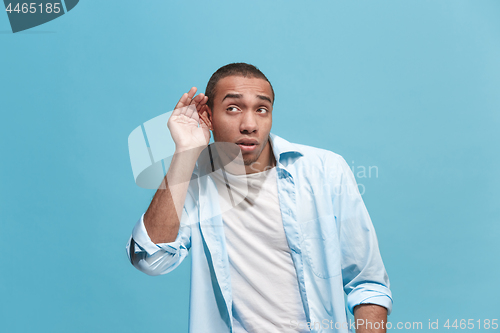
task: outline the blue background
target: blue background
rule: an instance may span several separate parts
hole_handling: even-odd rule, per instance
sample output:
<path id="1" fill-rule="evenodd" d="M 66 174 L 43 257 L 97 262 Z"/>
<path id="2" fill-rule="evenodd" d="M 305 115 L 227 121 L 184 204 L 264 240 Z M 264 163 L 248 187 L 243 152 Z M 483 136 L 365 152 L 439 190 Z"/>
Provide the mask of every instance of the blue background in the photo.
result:
<path id="1" fill-rule="evenodd" d="M 0 90 L 1 132 L 0 241 L 2 245 L 0 264 L 1 327 L 4 332 L 186 332 L 188 319 L 189 261 L 166 276 L 150 277 L 134 269 L 127 260 L 125 246 L 133 227 L 155 192 L 135 186 L 128 154 L 127 136 L 142 123 L 173 108 L 180 95 L 195 85 L 203 92 L 208 78 L 217 68 L 230 62 L 243 61 L 257 65 L 272 81 L 277 97 L 274 109 L 273 132 L 291 141 L 316 146 L 341 154 L 354 169 L 376 165 L 379 177 L 357 177 L 365 187 L 364 199 L 375 226 L 394 297 L 392 322 L 422 322 L 425 330 L 429 321 L 439 319 L 440 332 L 446 319 L 500 319 L 499 255 L 499 217 L 500 33 L 500 1 L 467 1 L 389 0 L 367 1 L 223 1 L 203 2 L 82 0 L 70 13 L 41 26 L 16 34 L 11 33 L 6 13 L 0 13 Z"/>

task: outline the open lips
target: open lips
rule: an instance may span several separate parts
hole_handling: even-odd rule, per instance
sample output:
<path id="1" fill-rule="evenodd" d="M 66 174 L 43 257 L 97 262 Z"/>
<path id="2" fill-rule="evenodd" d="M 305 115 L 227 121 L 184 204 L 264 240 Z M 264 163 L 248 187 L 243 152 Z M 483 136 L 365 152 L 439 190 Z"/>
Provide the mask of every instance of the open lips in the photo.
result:
<path id="1" fill-rule="evenodd" d="M 236 144 L 241 148 L 242 152 L 249 152 L 255 150 L 258 144 L 258 141 L 253 139 L 243 139 L 236 142 Z"/>

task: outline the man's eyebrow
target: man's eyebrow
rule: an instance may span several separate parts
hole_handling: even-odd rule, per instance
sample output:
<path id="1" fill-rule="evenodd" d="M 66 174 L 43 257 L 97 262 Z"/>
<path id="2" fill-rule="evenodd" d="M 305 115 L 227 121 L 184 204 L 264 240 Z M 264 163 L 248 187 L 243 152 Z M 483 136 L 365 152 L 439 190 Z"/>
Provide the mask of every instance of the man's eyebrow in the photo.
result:
<path id="1" fill-rule="evenodd" d="M 272 104 L 272 103 L 271 99 L 267 96 L 263 95 L 257 95 L 258 98 L 262 100 L 265 100 Z"/>
<path id="2" fill-rule="evenodd" d="M 229 93 L 225 95 L 222 101 L 223 101 L 227 98 L 232 98 L 239 99 L 243 97 L 243 95 L 241 94 L 233 93 Z M 272 104 L 272 102 L 270 98 L 268 96 L 264 95 L 256 95 L 256 97 L 262 100 L 268 101 L 268 102 Z"/>
<path id="3" fill-rule="evenodd" d="M 227 93 L 229 94 L 226 94 L 222 101 L 223 101 L 227 98 L 241 98 L 244 96 L 241 94 Z"/>

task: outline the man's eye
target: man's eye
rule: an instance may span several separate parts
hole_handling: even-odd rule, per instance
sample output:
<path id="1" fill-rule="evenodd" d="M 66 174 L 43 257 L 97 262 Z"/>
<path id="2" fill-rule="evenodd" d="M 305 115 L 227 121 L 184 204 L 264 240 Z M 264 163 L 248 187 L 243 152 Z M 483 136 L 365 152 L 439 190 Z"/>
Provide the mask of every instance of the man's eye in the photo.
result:
<path id="1" fill-rule="evenodd" d="M 268 110 L 264 108 L 261 108 L 257 110 L 257 112 L 262 113 L 267 113 L 268 111 Z"/>
<path id="2" fill-rule="evenodd" d="M 229 107 L 225 110 L 234 112 L 238 111 L 238 108 L 234 107 Z"/>

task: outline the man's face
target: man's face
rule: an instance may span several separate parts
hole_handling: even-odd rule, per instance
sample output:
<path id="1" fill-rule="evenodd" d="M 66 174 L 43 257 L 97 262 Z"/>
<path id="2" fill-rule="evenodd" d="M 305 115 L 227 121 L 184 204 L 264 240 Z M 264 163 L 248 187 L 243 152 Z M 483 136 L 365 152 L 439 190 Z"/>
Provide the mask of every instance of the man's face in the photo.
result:
<path id="1" fill-rule="evenodd" d="M 268 139 L 272 124 L 272 91 L 269 83 L 265 79 L 239 76 L 231 76 L 220 79 L 216 86 L 216 93 L 213 102 L 213 109 L 209 111 L 214 137 L 214 141 L 236 143 L 241 149 L 245 165 L 256 163 L 257 169 L 261 169 L 269 164 L 270 150 Z"/>

